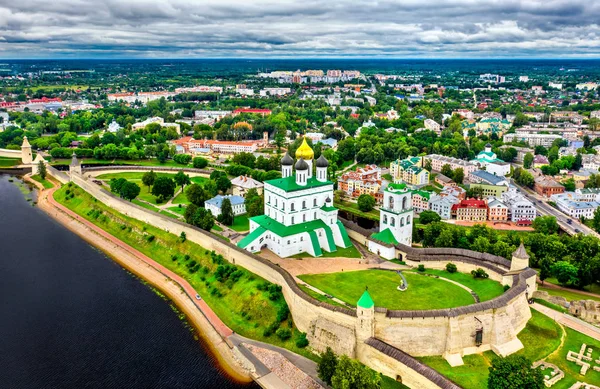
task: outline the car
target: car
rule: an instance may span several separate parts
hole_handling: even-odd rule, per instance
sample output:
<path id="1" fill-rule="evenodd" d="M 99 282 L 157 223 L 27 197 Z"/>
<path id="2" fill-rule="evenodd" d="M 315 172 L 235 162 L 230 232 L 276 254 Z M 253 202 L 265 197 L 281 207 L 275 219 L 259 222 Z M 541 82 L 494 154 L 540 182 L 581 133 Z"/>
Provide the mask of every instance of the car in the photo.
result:
<path id="1" fill-rule="evenodd" d="M 580 233 L 581 231 L 579 229 L 575 229 L 575 233 Z"/>
<path id="2" fill-rule="evenodd" d="M 568 219 L 567 222 L 568 224 L 572 224 L 572 220 L 570 219 Z"/>
<path id="3" fill-rule="evenodd" d="M 196 294 L 195 297 L 197 300 L 201 300 L 202 299 L 200 295 L 198 294 Z"/>

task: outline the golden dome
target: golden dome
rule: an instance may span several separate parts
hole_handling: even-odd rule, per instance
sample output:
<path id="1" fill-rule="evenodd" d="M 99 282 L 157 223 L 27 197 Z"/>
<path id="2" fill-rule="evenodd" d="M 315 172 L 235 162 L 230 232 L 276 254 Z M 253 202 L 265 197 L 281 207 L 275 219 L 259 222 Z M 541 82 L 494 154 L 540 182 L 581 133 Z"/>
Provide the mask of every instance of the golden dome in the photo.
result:
<path id="1" fill-rule="evenodd" d="M 301 145 L 296 151 L 295 155 L 296 159 L 312 160 L 314 157 L 314 152 L 311 147 L 307 144 L 306 139 L 305 137 Z"/>

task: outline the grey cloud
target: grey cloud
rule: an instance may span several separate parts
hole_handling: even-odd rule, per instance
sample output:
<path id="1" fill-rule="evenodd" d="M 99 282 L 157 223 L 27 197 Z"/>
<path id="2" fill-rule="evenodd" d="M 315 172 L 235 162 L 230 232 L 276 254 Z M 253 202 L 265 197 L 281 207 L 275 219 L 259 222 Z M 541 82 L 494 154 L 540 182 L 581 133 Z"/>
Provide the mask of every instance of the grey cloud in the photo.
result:
<path id="1" fill-rule="evenodd" d="M 69 57 L 110 56 L 143 57 L 293 56 L 429 56 L 462 57 L 498 56 L 598 56 L 600 44 L 600 4 L 587 0 L 526 0 L 520 1 L 424 0 L 337 0 L 326 2 L 315 0 L 298 1 L 286 0 L 52 0 L 0 0 L 0 57 L 56 56 L 58 52 Z"/>

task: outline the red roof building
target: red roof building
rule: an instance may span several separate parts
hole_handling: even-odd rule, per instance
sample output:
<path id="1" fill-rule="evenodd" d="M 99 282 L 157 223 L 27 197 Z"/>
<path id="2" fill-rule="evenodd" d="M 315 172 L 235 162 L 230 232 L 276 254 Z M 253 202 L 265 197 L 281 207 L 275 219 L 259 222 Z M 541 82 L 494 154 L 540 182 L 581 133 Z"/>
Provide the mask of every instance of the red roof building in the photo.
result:
<path id="1" fill-rule="evenodd" d="M 486 200 L 470 199 L 465 199 L 467 200 L 462 200 L 458 203 L 453 205 L 451 209 L 451 213 L 456 216 L 456 221 L 461 221 L 482 222 L 487 220 L 488 210 L 488 206 Z"/>

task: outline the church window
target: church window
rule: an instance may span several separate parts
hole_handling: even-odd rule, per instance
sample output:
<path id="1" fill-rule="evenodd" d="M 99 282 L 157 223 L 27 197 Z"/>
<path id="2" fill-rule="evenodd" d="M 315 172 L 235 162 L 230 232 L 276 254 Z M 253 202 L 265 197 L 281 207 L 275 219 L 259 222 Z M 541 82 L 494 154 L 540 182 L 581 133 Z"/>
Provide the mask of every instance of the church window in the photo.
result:
<path id="1" fill-rule="evenodd" d="M 402 201 L 402 208 L 403 210 L 407 209 L 407 197 L 404 197 Z"/>
<path id="2" fill-rule="evenodd" d="M 291 224 L 294 224 L 294 216 L 292 216 L 291 219 Z"/>
<path id="3" fill-rule="evenodd" d="M 301 243 L 303 241 L 303 237 L 301 235 L 300 240 Z"/>
<path id="4" fill-rule="evenodd" d="M 295 211 L 295 208 L 294 203 L 291 203 L 291 211 Z"/>
<path id="5" fill-rule="evenodd" d="M 317 199 L 315 198 L 313 202 L 313 206 L 315 206 L 316 208 L 317 204 Z"/>
<path id="6" fill-rule="evenodd" d="M 392 209 L 394 208 L 394 198 L 393 196 L 389 196 L 389 208 Z"/>
<path id="7" fill-rule="evenodd" d="M 303 222 L 306 222 L 306 214 L 303 214 Z"/>
<path id="8" fill-rule="evenodd" d="M 388 220 L 387 215 L 384 215 L 383 222 L 385 224 L 387 224 Z"/>
<path id="9" fill-rule="evenodd" d="M 302 209 L 306 209 L 306 202 L 307 201 L 303 200 L 302 205 Z"/>
<path id="10" fill-rule="evenodd" d="M 406 224 L 409 225 L 410 223 L 410 219 L 411 219 L 410 215 L 406 217 L 408 218 L 407 219 Z"/>
<path id="11" fill-rule="evenodd" d="M 317 217 L 317 212 L 314 212 L 314 218 L 316 221 Z"/>
<path id="12" fill-rule="evenodd" d="M 404 217 L 400 218 L 400 226 L 404 226 L 404 218 L 402 218 Z"/>
<path id="13" fill-rule="evenodd" d="M 395 225 L 395 219 L 396 218 L 392 217 L 390 219 L 390 226 L 394 227 Z"/>

